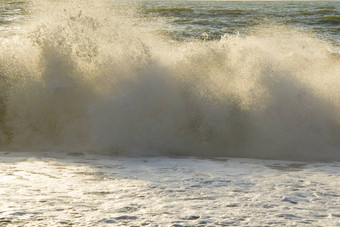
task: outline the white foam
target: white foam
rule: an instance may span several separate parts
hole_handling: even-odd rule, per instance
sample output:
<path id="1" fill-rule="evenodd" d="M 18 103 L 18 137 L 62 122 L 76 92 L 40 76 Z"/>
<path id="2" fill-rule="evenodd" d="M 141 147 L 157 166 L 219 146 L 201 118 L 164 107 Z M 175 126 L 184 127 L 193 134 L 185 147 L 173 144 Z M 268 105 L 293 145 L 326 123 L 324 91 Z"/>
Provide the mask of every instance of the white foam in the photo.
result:
<path id="1" fill-rule="evenodd" d="M 0 178 L 1 214 L 0 223 L 11 226 L 26 225 L 66 225 L 89 226 L 122 225 L 127 226 L 158 225 L 165 226 L 178 225 L 185 226 L 210 225 L 261 226 L 294 225 L 303 226 L 320 225 L 335 226 L 339 225 L 339 173 L 340 163 L 316 163 L 238 159 L 155 158 L 131 158 L 93 155 L 87 156 L 63 155 L 41 152 L 33 154 L 29 152 L 5 154 L 1 151 Z"/>

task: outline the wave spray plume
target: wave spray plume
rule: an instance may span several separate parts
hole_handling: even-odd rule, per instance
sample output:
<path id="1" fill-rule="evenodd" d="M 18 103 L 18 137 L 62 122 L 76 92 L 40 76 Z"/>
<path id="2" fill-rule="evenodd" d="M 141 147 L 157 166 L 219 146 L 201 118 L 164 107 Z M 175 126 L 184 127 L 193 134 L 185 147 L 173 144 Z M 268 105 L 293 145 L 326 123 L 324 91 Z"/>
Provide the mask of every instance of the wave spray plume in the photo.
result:
<path id="1" fill-rule="evenodd" d="M 34 3 L 31 8 L 32 14 L 29 24 L 23 25 L 20 34 L 1 38 L 0 57 L 0 149 L 15 150 L 55 150 L 80 151 L 129 155 L 190 155 L 211 157 L 220 156 L 303 160 L 340 160 L 340 56 L 334 49 L 334 44 L 321 40 L 313 34 L 281 26 L 260 26 L 248 35 L 226 35 L 218 41 L 210 41 L 171 43 L 166 38 L 155 35 L 147 25 L 136 26 L 138 15 L 132 10 L 112 2 L 80 1 L 58 3 L 41 1 Z"/>

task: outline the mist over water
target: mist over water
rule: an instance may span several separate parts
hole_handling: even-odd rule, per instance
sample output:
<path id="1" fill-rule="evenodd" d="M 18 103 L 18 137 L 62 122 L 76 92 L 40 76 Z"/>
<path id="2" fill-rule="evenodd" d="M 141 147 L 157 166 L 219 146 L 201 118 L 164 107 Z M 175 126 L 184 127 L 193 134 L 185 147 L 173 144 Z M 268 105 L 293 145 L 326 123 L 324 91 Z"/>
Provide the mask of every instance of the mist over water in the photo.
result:
<path id="1" fill-rule="evenodd" d="M 0 146 L 2 150 L 47 150 L 104 153 L 124 155 L 183 155 L 212 157 L 222 156 L 277 159 L 312 160 L 340 160 L 340 56 L 334 43 L 321 39 L 311 32 L 276 24 L 254 26 L 251 32 L 244 34 L 227 34 L 217 40 L 173 42 L 150 31 L 146 21 L 137 22 L 141 17 L 132 6 L 122 6 L 108 2 L 79 1 L 58 3 L 42 1 L 31 3 L 31 20 L 22 26 L 18 35 L 1 37 L 0 54 Z"/>

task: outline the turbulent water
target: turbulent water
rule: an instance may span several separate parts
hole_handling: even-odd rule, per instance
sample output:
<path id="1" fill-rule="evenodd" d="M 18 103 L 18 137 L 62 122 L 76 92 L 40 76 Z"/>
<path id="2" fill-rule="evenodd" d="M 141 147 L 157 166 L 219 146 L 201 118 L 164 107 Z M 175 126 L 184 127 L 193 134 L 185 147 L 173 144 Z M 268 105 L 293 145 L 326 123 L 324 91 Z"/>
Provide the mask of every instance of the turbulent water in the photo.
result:
<path id="1" fill-rule="evenodd" d="M 340 160 L 340 86 L 339 23 L 340 7 L 338 2 L 223 2 L 161 1 L 125 2 L 104 1 L 0 1 L 1 31 L 0 60 L 0 146 L 2 150 L 49 150 L 131 155 L 187 155 L 212 157 L 221 156 L 305 160 Z"/>
<path id="2" fill-rule="evenodd" d="M 133 158 L 91 155 L 87 156 L 61 155 L 41 152 L 37 153 L 19 152 L 8 153 L 0 152 L 1 163 L 0 168 L 0 226 L 169 226 L 173 227 L 196 226 L 326 226 L 336 227 L 340 225 L 340 163 L 314 163 L 283 161 L 244 159 L 232 159 L 156 158 Z"/>
<path id="3" fill-rule="evenodd" d="M 287 226 L 340 226 L 340 6 L 339 2 L 255 2 L 187 1 L 45 0 L 1 0 L 0 5 L 0 226 Z"/>

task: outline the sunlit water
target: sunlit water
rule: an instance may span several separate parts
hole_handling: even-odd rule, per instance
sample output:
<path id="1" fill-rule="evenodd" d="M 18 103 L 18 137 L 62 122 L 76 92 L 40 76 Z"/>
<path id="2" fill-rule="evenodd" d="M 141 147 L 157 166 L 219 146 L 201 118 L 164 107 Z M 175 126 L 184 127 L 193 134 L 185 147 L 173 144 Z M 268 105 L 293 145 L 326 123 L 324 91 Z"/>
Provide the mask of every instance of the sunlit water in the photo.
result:
<path id="1" fill-rule="evenodd" d="M 146 226 L 285 226 L 340 226 L 340 105 L 339 2 L 260 2 L 188 1 L 82 1 L 0 1 L 0 226 L 103 226 L 107 225 Z M 273 161 L 278 159 L 299 161 Z"/>
<path id="2" fill-rule="evenodd" d="M 67 155 L 54 155 L 43 153 L 33 154 L 21 153 L 11 154 L 2 152 L 0 155 L 2 163 L 0 168 L 1 224 L 12 226 L 25 225 L 36 226 L 40 225 L 67 226 L 71 225 L 82 226 L 101 226 L 110 225 L 133 226 L 246 226 L 281 226 L 286 225 L 309 226 L 338 226 L 340 222 L 340 164 L 249 160 L 251 159 L 224 159 L 170 158 L 163 157 L 153 158 L 122 158 L 92 155 L 81 156 Z"/>

